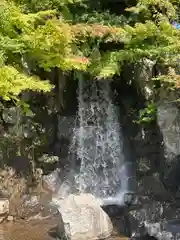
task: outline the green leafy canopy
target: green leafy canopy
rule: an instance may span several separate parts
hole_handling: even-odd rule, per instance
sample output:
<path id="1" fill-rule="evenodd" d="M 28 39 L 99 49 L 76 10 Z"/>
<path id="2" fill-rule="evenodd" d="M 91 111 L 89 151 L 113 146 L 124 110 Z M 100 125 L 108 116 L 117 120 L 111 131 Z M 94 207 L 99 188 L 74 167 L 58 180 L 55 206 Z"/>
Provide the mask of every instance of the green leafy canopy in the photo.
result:
<path id="1" fill-rule="evenodd" d="M 34 62 L 37 66 L 49 71 L 53 68 L 58 67 L 64 71 L 68 71 L 73 69 L 86 70 L 87 61 L 85 64 L 75 53 L 72 48 L 73 40 L 73 34 L 69 24 L 62 19 L 56 17 L 57 11 L 55 10 L 50 10 L 40 11 L 36 13 L 24 13 L 21 8 L 10 1 L 1 1 L 0 4 L 0 95 L 4 100 L 17 99 L 20 93 L 26 90 L 41 91 L 46 92 L 52 90 L 52 85 L 47 81 L 42 81 L 38 76 L 34 76 L 31 72 L 31 63 Z"/>
<path id="2" fill-rule="evenodd" d="M 128 8 L 120 15 L 114 18 L 114 15 L 109 12 L 105 14 L 104 10 L 98 13 L 97 12 L 89 13 L 90 5 L 87 0 L 85 5 L 79 0 L 45 0 L 41 1 L 27 0 L 2 0 L 0 3 L 0 96 L 6 100 L 14 99 L 18 100 L 18 96 L 24 91 L 30 90 L 47 92 L 51 90 L 53 86 L 46 80 L 42 80 L 33 74 L 33 67 L 42 68 L 48 71 L 56 67 L 64 71 L 80 70 L 88 72 L 93 76 L 97 78 L 108 78 L 120 73 L 121 69 L 125 62 L 137 62 L 144 58 L 160 60 L 172 67 L 172 63 L 176 63 L 179 56 L 180 48 L 180 31 L 174 28 L 172 22 L 178 17 L 179 1 L 159 0 L 138 0 L 135 5 Z M 87 13 L 78 18 L 74 18 L 75 15 L 71 9 L 82 10 Z M 114 43 L 117 47 L 113 49 L 106 47 L 102 50 L 101 45 Z M 172 77 L 172 71 L 166 75 Z M 70 18 L 66 16 L 73 16 Z"/>

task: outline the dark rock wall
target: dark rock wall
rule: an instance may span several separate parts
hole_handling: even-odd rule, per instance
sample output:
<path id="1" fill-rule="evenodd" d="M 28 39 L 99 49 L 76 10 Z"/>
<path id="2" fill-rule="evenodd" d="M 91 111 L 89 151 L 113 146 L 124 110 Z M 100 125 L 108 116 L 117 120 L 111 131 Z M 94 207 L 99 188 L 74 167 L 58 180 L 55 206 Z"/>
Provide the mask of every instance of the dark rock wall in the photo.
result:
<path id="1" fill-rule="evenodd" d="M 137 163 L 138 176 L 149 174 L 151 174 L 154 172 L 161 172 L 161 167 L 164 160 L 163 138 L 160 130 L 156 120 L 148 124 L 140 124 L 136 123 L 138 116 L 140 110 L 146 107 L 146 101 L 145 97 L 139 89 L 138 82 L 136 81 L 131 81 L 134 73 L 132 66 L 127 66 L 121 75 L 121 78 L 114 79 L 113 87 L 116 91 L 115 104 L 119 107 L 120 111 L 120 120 L 122 128 L 124 135 L 125 146 L 129 146 L 126 150 L 130 156 L 134 158 Z"/>
<path id="2" fill-rule="evenodd" d="M 71 76 L 65 76 L 55 70 L 50 73 L 48 77 L 56 87 L 50 94 L 32 93 L 24 93 L 22 97 L 29 105 L 31 111 L 23 109 L 14 105 L 13 103 L 1 102 L 0 111 L 0 167 L 7 165 L 14 167 L 16 167 L 16 160 L 17 156 L 26 159 L 27 165 L 30 163 L 32 165 L 32 169 L 35 167 L 41 167 L 46 173 L 57 167 L 64 165 L 67 159 L 71 133 L 75 118 L 77 106 L 76 94 L 77 84 L 75 80 L 71 82 Z M 43 78 L 46 73 L 40 71 L 39 75 Z"/>

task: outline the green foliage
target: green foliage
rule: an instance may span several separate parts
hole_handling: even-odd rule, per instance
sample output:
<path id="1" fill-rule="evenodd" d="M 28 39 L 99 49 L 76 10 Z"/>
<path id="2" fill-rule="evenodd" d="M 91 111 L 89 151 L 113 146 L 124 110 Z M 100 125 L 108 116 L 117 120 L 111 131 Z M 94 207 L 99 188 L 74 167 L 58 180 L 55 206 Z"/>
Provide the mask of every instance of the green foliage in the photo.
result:
<path id="1" fill-rule="evenodd" d="M 165 85 L 167 89 L 172 90 L 176 90 L 174 89 L 180 88 L 180 75 L 175 72 L 177 71 L 173 68 L 169 67 L 168 70 L 167 74 L 163 74 L 158 76 L 154 78 L 153 79 L 153 80 L 157 80 L 160 81 L 162 87 L 163 86 Z"/>
<path id="2" fill-rule="evenodd" d="M 28 12 L 36 12 L 45 10 L 54 9 L 59 9 L 68 5 L 70 5 L 77 4 L 81 2 L 81 0 L 40 0 L 42 1 L 36 0 L 15 0 L 13 1 L 19 5 L 23 6 L 23 9 Z"/>
<path id="3" fill-rule="evenodd" d="M 85 70 L 88 62 L 81 59 L 81 56 L 77 56 L 72 47 L 73 41 L 73 35 L 69 24 L 65 23 L 63 19 L 57 19 L 55 10 L 43 11 L 35 13 L 29 13 L 27 14 L 23 13 L 19 7 L 8 1 L 2 1 L 0 4 L 0 96 L 7 101 L 12 99 L 17 100 L 20 93 L 27 90 L 38 91 L 42 91 L 46 92 L 51 90 L 52 88 L 51 84 L 46 81 L 40 80 L 37 76 L 29 75 L 25 72 L 24 65 L 27 65 L 27 68 L 30 68 L 31 62 L 34 62 L 37 66 L 49 71 L 54 67 L 58 67 L 65 71 L 74 69 Z M 25 63 L 23 59 L 26 59 Z"/>
<path id="4" fill-rule="evenodd" d="M 88 72 L 97 78 L 107 78 L 111 77 L 115 74 L 120 74 L 121 68 L 127 62 L 138 63 L 143 57 L 159 61 L 163 59 L 164 63 L 176 63 L 179 58 L 180 46 L 180 31 L 174 28 L 171 23 L 176 17 L 178 10 L 178 1 L 160 0 L 138 0 L 136 5 L 126 9 L 126 14 L 116 15 L 109 11 L 106 12 L 98 7 L 99 12 L 94 11 L 90 13 L 90 1 L 83 5 L 81 0 L 45 0 L 41 1 L 33 0 L 1 0 L 0 5 L 0 94 L 5 100 L 17 99 L 20 93 L 27 90 L 38 91 L 49 91 L 53 88 L 47 81 L 43 81 L 36 76 L 32 75 L 31 65 L 42 68 L 48 71 L 56 67 L 64 71 L 80 70 Z M 112 50 L 108 48 L 101 49 L 101 44 L 109 44 L 113 43 L 117 45 L 116 49 Z M 78 15 L 80 7 L 83 14 Z M 77 9 L 77 13 L 72 12 L 71 9 Z M 165 75 L 160 78 L 168 79 Z M 177 88 L 180 85 L 175 84 Z M 176 80 L 178 82 L 178 74 Z M 26 65 L 27 69 L 23 66 Z"/>
<path id="5" fill-rule="evenodd" d="M 45 81 L 43 82 L 38 79 L 39 78 L 28 76 L 19 72 L 14 67 L 10 66 L 4 66 L 0 68 L 0 97 L 1 95 L 4 99 L 5 100 L 16 99 L 20 93 L 24 91 L 25 90 L 32 90 L 39 91 L 41 90 L 45 92 L 49 91 L 50 87 L 48 82 Z"/>
<path id="6" fill-rule="evenodd" d="M 162 59 L 166 62 L 170 62 L 172 58 L 175 63 L 178 58 L 178 53 L 180 49 L 180 31 L 176 29 L 172 26 L 171 21 L 175 19 L 176 11 L 176 6 L 167 0 L 162 1 L 156 0 L 139 0 L 135 6 L 126 10 L 137 16 L 136 20 L 134 23 L 122 16 L 116 17 L 116 23 L 112 21 L 111 14 L 97 13 L 83 15 L 84 19 L 81 16 L 80 20 L 87 23 L 81 23 L 73 25 L 73 30 L 75 34 L 77 43 L 81 43 L 81 49 L 83 52 L 85 43 L 89 42 L 91 47 L 88 51 L 86 46 L 86 55 L 90 60 L 91 63 L 88 69 L 93 75 L 99 78 L 104 78 L 112 76 L 115 74 L 119 74 L 121 69 L 125 62 L 130 62 L 134 63 L 140 61 L 143 57 L 158 61 L 158 60 Z M 99 47 L 101 43 L 109 43 L 107 42 L 121 43 L 121 47 L 114 50 L 101 51 Z M 106 22 L 105 19 L 109 19 Z M 96 56 L 98 51 L 98 57 Z"/>
<path id="7" fill-rule="evenodd" d="M 149 103 L 145 108 L 139 111 L 139 113 L 138 120 L 134 122 L 136 122 L 138 124 L 148 124 L 154 121 L 156 118 L 157 109 L 155 104 L 153 103 Z"/>
<path id="8" fill-rule="evenodd" d="M 18 100 L 17 104 L 23 112 L 27 117 L 34 117 L 34 113 L 31 111 L 30 106 L 29 104 L 21 100 Z"/>
<path id="9" fill-rule="evenodd" d="M 12 4 L 8 4 L 5 0 L 0 3 L 0 96 L 5 100 L 17 100 L 20 93 L 26 90 L 42 91 L 46 92 L 51 90 L 52 86 L 46 81 L 42 81 L 36 76 L 29 76 L 23 72 L 22 56 L 25 51 L 25 47 L 24 43 L 21 38 L 17 28 L 19 22 L 19 29 L 21 28 L 25 31 L 28 26 L 28 21 L 32 18 L 25 19 L 23 14 L 21 15 L 19 8 Z"/>
<path id="10" fill-rule="evenodd" d="M 172 1 L 166 0 L 138 0 L 137 3 L 137 5 L 128 9 L 127 10 L 139 15 L 140 15 L 141 18 L 148 19 L 150 18 L 154 20 L 157 20 L 163 15 L 168 17 L 168 19 L 175 19 L 176 17 L 176 2 L 172 3 Z"/>
<path id="11" fill-rule="evenodd" d="M 109 12 L 110 11 L 104 11 L 100 13 L 95 11 L 91 12 L 93 13 L 89 13 L 85 12 L 81 15 L 80 16 L 77 12 L 75 15 L 74 20 L 77 24 L 77 22 L 81 22 L 85 23 L 92 24 L 96 23 L 106 25 L 112 25 L 121 26 L 126 23 L 127 23 L 128 19 L 124 16 L 122 15 L 118 16 Z"/>

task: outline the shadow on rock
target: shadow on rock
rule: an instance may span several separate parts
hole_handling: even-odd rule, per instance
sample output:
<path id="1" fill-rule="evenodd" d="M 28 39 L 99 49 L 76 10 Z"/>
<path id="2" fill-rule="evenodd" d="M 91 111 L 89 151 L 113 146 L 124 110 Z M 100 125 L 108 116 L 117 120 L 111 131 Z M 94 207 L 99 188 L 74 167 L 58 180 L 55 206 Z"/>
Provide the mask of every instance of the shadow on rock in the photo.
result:
<path id="1" fill-rule="evenodd" d="M 18 176 L 23 177 L 26 179 L 28 176 L 32 174 L 32 166 L 29 159 L 26 158 L 21 156 L 16 156 L 12 158 L 9 158 L 7 162 L 8 166 L 13 168 L 16 172 Z"/>

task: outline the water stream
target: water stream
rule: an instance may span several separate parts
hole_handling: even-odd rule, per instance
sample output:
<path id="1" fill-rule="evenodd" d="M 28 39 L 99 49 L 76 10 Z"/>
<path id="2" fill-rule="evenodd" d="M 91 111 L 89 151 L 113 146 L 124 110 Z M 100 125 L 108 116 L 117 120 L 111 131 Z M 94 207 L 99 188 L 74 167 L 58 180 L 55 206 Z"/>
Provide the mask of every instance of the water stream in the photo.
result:
<path id="1" fill-rule="evenodd" d="M 78 192 L 85 193 L 90 193 L 103 200 L 105 205 L 124 205 L 124 194 L 129 192 L 134 191 L 134 176 L 135 169 L 131 162 L 126 159 L 124 155 L 123 137 L 121 129 L 118 110 L 113 103 L 113 94 L 111 90 L 111 81 L 79 80 L 78 95 L 78 122 L 75 127 L 71 145 L 70 146 L 70 154 L 71 162 L 74 163 L 71 174 L 75 178 L 74 183 Z M 65 183 L 58 193 L 66 191 L 67 185 Z M 77 162 L 79 163 L 79 169 L 76 168 Z"/>

